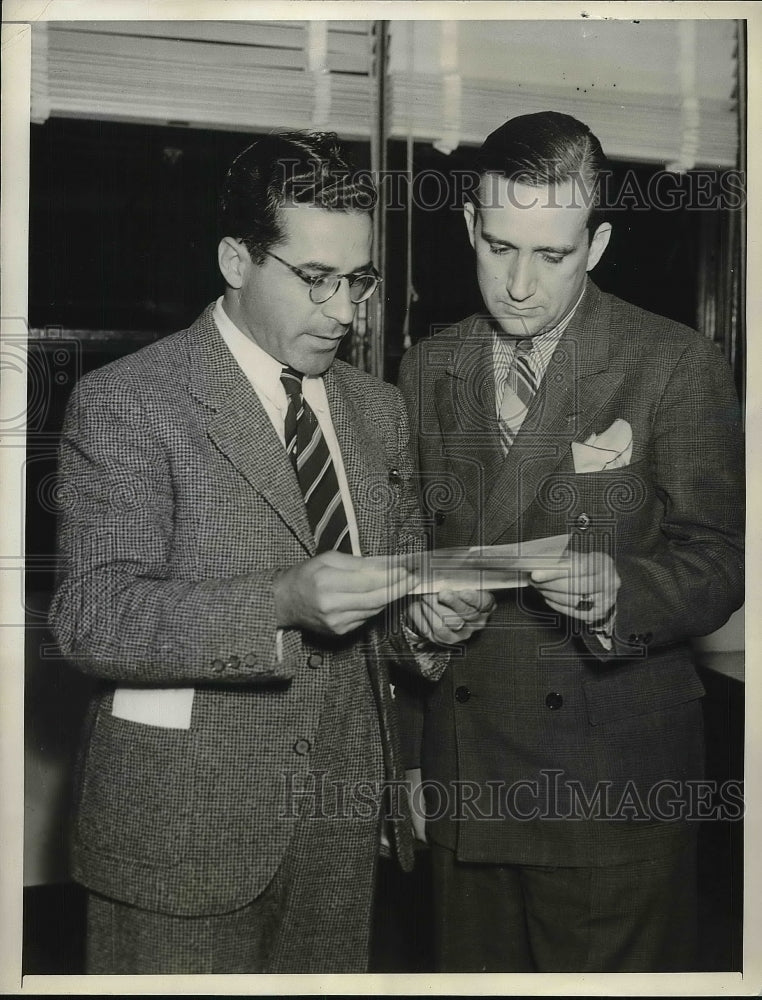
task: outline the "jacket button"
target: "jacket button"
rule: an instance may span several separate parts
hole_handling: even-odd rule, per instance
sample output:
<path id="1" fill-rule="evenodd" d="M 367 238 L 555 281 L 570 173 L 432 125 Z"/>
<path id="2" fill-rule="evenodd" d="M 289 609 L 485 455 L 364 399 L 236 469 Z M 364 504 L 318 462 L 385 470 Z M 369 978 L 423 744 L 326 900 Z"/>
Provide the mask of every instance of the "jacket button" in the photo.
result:
<path id="1" fill-rule="evenodd" d="M 646 632 L 643 636 L 643 642 L 646 644 L 650 644 L 653 638 L 653 636 L 652 632 Z"/>
<path id="2" fill-rule="evenodd" d="M 551 692 L 546 695 L 545 701 L 546 707 L 551 710 L 556 710 L 561 708 L 563 704 L 563 698 L 561 694 L 557 692 Z"/>
<path id="3" fill-rule="evenodd" d="M 311 747 L 309 741 L 305 739 L 299 739 L 294 743 L 293 748 L 294 752 L 301 756 L 306 756 L 310 751 Z"/>
<path id="4" fill-rule="evenodd" d="M 321 665 L 322 667 L 323 659 L 322 655 L 318 653 L 311 653 L 308 658 L 307 663 L 309 667 L 314 669 L 319 668 Z"/>
<path id="5" fill-rule="evenodd" d="M 229 658 L 226 665 L 230 669 L 235 670 L 239 668 L 240 662 L 239 657 L 234 655 Z"/>
<path id="6" fill-rule="evenodd" d="M 577 527 L 581 530 L 587 530 L 591 523 L 591 519 L 589 515 L 583 512 L 584 513 L 579 514 L 576 520 Z"/>
<path id="7" fill-rule="evenodd" d="M 638 633 L 631 633 L 628 638 L 628 642 L 632 644 L 636 644 L 641 643 L 642 639 L 641 635 Z"/>
<path id="8" fill-rule="evenodd" d="M 436 525 L 442 525 L 445 520 L 445 515 L 443 511 L 437 510 L 434 514 L 434 521 Z"/>
<path id="9" fill-rule="evenodd" d="M 471 697 L 471 693 L 468 687 L 460 685 L 456 688 L 455 692 L 455 696 L 456 700 L 460 703 L 464 703 L 468 701 Z"/>
<path id="10" fill-rule="evenodd" d="M 212 663 L 212 668 L 214 672 L 221 672 L 225 667 L 225 663 L 220 659 L 215 659 Z"/>
<path id="11" fill-rule="evenodd" d="M 256 654 L 250 653 L 245 656 L 243 661 L 246 666 L 254 666 L 257 661 Z"/>
<path id="12" fill-rule="evenodd" d="M 388 471 L 388 480 L 391 485 L 396 486 L 400 485 L 402 478 L 398 470 L 395 468 Z"/>

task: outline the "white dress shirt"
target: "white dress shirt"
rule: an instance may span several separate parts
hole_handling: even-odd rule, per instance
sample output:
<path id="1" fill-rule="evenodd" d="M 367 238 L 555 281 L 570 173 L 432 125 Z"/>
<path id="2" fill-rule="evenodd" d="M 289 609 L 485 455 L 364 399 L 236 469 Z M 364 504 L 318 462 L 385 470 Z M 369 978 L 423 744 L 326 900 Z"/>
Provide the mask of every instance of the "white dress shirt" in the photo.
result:
<path id="1" fill-rule="evenodd" d="M 269 354 L 235 325 L 224 310 L 223 301 L 221 296 L 215 304 L 213 317 L 223 339 L 241 369 L 259 398 L 285 448 L 285 421 L 288 404 L 288 398 L 280 379 L 284 365 Z M 302 383 L 302 393 L 305 400 L 313 410 L 328 447 L 335 470 L 348 524 L 352 551 L 356 555 L 361 555 L 359 533 L 340 448 L 332 421 L 324 383 L 322 376 L 312 376 L 304 375 Z"/>

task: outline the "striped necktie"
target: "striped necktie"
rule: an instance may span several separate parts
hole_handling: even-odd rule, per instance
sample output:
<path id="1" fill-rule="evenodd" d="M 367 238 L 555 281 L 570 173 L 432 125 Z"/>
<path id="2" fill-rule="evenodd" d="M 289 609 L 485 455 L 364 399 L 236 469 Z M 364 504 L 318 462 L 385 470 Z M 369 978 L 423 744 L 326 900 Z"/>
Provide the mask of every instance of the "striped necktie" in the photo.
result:
<path id="1" fill-rule="evenodd" d="M 504 452 L 507 453 L 521 427 L 538 387 L 538 379 L 533 363 L 533 345 L 531 339 L 518 340 L 514 347 L 514 356 L 508 373 L 500 407 L 499 419 L 501 442 Z"/>
<path id="2" fill-rule="evenodd" d="M 349 529 L 336 474 L 327 443 L 314 413 L 302 395 L 302 374 L 287 366 L 282 372 L 281 380 L 288 398 L 288 407 L 285 419 L 285 441 L 286 449 L 296 473 L 304 498 L 310 525 L 315 538 L 317 553 L 334 550 L 352 553 Z"/>

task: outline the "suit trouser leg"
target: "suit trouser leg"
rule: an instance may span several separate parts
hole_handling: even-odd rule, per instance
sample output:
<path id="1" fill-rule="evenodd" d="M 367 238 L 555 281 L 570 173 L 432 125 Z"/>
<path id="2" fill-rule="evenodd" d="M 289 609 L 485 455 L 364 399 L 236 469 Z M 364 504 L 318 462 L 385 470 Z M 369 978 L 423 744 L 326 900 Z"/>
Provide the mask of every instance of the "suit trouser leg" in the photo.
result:
<path id="1" fill-rule="evenodd" d="M 378 849 L 378 823 L 375 819 L 337 818 L 308 820 L 299 824 L 282 863 L 269 885 L 256 899 L 234 911 L 217 915 L 184 917 L 148 911 L 91 893 L 88 899 L 87 973 L 91 974 L 363 973 L 367 970 L 373 885 Z"/>
<path id="2" fill-rule="evenodd" d="M 88 895 L 86 973 L 93 975 L 144 975 L 255 973 L 265 972 L 272 939 L 277 929 L 278 917 L 275 894 L 266 892 L 243 908 L 222 915 L 183 917 L 148 911 L 92 893 Z"/>
<path id="3" fill-rule="evenodd" d="M 431 861 L 435 956 L 437 972 L 535 972 L 529 939 L 519 869 L 514 866 L 459 863 L 451 850 L 432 843 L 430 853 Z"/>
<path id="4" fill-rule="evenodd" d="M 643 972 L 691 971 L 696 969 L 697 898 L 694 837 L 685 848 L 664 856 L 632 864 L 587 868 L 459 863 L 452 852 L 434 845 L 432 849 L 435 915 L 442 971 Z"/>

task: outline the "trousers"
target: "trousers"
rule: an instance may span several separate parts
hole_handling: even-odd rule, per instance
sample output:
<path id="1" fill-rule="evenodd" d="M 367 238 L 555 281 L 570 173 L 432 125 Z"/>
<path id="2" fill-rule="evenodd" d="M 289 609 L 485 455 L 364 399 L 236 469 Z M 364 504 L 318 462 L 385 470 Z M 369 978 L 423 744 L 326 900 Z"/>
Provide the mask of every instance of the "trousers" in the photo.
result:
<path id="1" fill-rule="evenodd" d="M 687 846 L 669 855 L 635 863 L 596 867 L 561 867 L 459 862 L 451 849 L 431 844 L 435 946 L 438 972 L 668 972 L 695 971 L 697 962 L 697 920 L 696 839 L 692 835 Z"/>

